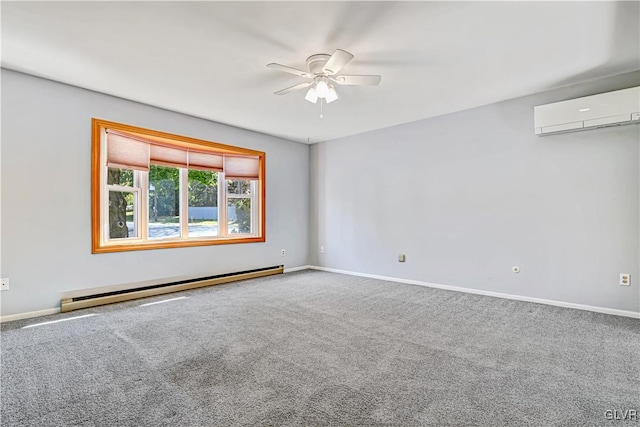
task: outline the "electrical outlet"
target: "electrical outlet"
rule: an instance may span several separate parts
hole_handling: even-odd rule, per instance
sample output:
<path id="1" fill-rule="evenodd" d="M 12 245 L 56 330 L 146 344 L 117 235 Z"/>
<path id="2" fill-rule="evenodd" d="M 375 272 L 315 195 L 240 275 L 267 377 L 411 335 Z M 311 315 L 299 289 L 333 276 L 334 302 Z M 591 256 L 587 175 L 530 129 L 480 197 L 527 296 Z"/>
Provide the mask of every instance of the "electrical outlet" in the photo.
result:
<path id="1" fill-rule="evenodd" d="M 620 285 L 623 286 L 630 286 L 630 274 L 626 273 L 621 273 L 620 276 Z"/>
<path id="2" fill-rule="evenodd" d="M 0 282 L 0 290 L 8 290 L 10 289 L 9 282 L 9 278 L 2 278 Z"/>
<path id="3" fill-rule="evenodd" d="M 324 254 L 325 250 L 324 246 L 321 246 L 320 249 L 320 253 L 323 254 Z"/>
<path id="4" fill-rule="evenodd" d="M 284 257 L 285 257 L 286 253 L 286 250 L 285 249 L 281 249 L 281 256 Z"/>
<path id="5" fill-rule="evenodd" d="M 406 257 L 405 254 L 401 254 L 399 255 L 398 256 L 398 262 L 404 262 L 406 261 Z"/>

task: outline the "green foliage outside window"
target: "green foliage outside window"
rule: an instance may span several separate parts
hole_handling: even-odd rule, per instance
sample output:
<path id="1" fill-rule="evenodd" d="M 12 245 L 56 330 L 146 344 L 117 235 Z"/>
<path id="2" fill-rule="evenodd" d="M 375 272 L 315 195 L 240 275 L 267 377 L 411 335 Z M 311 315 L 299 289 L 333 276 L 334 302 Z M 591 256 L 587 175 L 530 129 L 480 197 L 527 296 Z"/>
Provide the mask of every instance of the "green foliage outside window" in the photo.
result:
<path id="1" fill-rule="evenodd" d="M 188 173 L 189 189 L 188 193 L 189 201 L 189 206 L 198 207 L 217 207 L 218 176 L 217 172 L 194 170 L 189 170 Z"/>
<path id="2" fill-rule="evenodd" d="M 149 174 L 149 217 L 151 221 L 158 222 L 159 218 L 172 217 L 179 215 L 179 204 L 180 200 L 179 191 L 179 169 L 174 167 L 169 167 L 154 165 L 150 165 Z"/>
<path id="3" fill-rule="evenodd" d="M 237 231 L 239 233 L 251 233 L 251 200 L 247 198 L 239 198 L 237 199 L 231 199 L 233 204 L 235 208 Z"/>
<path id="4" fill-rule="evenodd" d="M 149 220 L 153 222 L 178 222 L 180 207 L 180 168 L 155 165 L 150 165 L 148 176 L 149 182 Z M 218 173 L 209 171 L 188 170 L 188 192 L 189 206 L 196 207 L 218 207 Z M 128 220 L 132 220 L 132 200 L 128 200 L 133 195 L 114 191 L 109 193 L 110 227 L 110 238 L 124 238 L 129 237 L 127 227 L 122 225 Z M 251 233 L 251 198 L 233 198 L 229 200 L 229 206 L 235 207 L 235 219 L 229 223 L 234 233 Z M 109 168 L 107 177 L 109 185 L 119 185 L 129 187 L 134 187 L 134 170 Z M 227 182 L 227 191 L 231 194 L 240 194 L 249 195 L 251 191 L 250 181 L 236 180 Z"/>

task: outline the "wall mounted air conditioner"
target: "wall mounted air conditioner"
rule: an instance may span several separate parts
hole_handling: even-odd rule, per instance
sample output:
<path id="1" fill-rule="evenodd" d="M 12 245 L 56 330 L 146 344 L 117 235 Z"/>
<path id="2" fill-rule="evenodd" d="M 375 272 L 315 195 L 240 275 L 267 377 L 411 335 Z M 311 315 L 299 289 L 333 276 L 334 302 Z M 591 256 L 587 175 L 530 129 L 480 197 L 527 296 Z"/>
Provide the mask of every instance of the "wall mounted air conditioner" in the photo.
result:
<path id="1" fill-rule="evenodd" d="M 640 123 L 640 86 L 631 88 L 584 97 L 535 107 L 534 112 L 535 133 L 540 136 L 557 133 L 578 131 L 618 125 L 635 124 Z"/>

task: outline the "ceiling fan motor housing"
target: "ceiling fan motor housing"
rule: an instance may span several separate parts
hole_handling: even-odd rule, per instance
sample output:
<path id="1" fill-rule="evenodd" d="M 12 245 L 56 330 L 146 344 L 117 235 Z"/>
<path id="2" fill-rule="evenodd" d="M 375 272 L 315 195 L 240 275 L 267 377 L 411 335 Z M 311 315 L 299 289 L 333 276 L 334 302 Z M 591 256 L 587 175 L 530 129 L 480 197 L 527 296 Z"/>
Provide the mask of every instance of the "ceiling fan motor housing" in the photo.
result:
<path id="1" fill-rule="evenodd" d="M 323 68 L 331 56 L 327 54 L 314 54 L 316 55 L 309 56 L 306 61 L 308 69 L 310 72 L 316 75 L 323 75 L 327 74 L 323 72 Z"/>

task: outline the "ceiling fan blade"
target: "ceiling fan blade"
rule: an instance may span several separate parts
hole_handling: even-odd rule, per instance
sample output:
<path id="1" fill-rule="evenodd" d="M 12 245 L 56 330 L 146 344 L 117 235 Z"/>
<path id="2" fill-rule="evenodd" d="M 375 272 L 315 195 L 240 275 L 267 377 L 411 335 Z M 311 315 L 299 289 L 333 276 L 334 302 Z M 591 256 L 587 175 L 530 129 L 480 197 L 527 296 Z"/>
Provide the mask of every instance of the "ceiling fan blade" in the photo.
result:
<path id="1" fill-rule="evenodd" d="M 324 66 L 322 71 L 327 74 L 332 75 L 337 73 L 348 63 L 355 57 L 352 54 L 346 51 L 339 49 L 337 49 L 329 59 Z"/>
<path id="2" fill-rule="evenodd" d="M 381 81 L 381 75 L 342 75 L 338 76 L 334 76 L 329 78 L 338 84 L 343 85 L 366 85 L 373 86 L 378 85 Z"/>
<path id="3" fill-rule="evenodd" d="M 314 77 L 314 75 L 306 71 L 305 71 L 290 67 L 281 64 L 273 63 L 269 63 L 271 64 L 267 64 L 267 67 L 285 72 L 303 77 L 310 78 Z"/>
<path id="4" fill-rule="evenodd" d="M 274 93 L 274 94 L 279 95 L 283 95 L 293 91 L 303 89 L 308 87 L 312 85 L 313 82 L 304 82 L 306 83 L 301 83 L 291 87 L 275 92 Z"/>

